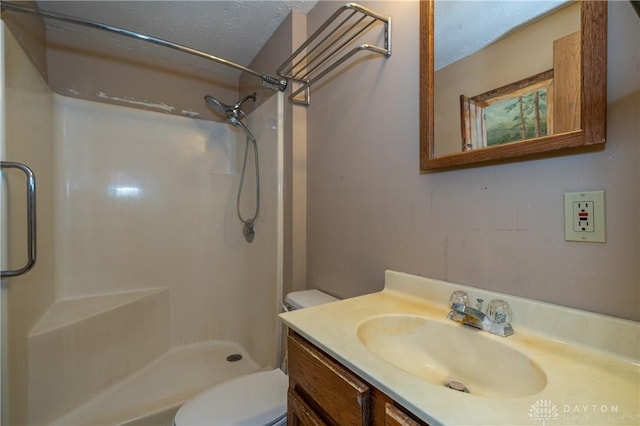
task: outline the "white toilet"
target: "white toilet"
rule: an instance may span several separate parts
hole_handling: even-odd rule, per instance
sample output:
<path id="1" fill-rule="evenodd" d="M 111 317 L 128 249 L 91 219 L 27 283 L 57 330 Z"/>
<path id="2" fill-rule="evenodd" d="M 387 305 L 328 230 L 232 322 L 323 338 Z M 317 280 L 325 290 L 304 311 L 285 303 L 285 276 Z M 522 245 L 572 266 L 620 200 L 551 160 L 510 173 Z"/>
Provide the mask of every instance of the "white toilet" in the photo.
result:
<path id="1" fill-rule="evenodd" d="M 276 369 L 258 372 L 239 377 L 215 386 L 201 393 L 187 402 L 178 410 L 174 419 L 174 426 L 209 426 L 214 425 L 237 426 L 273 426 L 286 425 L 286 417 L 288 378 L 282 370 Z M 306 290 L 289 293 L 285 300 L 286 310 L 292 310 L 315 306 L 337 300 L 333 297 L 317 290 Z"/>

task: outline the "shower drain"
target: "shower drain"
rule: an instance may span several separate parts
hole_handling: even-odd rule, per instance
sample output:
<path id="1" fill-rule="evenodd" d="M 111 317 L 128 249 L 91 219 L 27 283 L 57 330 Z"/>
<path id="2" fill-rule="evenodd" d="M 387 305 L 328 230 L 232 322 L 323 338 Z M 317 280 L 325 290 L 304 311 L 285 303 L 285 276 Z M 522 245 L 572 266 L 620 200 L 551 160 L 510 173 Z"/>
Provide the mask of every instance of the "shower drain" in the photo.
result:
<path id="1" fill-rule="evenodd" d="M 229 362 L 235 362 L 239 361 L 244 357 L 240 354 L 231 354 L 226 357 L 226 360 Z"/>

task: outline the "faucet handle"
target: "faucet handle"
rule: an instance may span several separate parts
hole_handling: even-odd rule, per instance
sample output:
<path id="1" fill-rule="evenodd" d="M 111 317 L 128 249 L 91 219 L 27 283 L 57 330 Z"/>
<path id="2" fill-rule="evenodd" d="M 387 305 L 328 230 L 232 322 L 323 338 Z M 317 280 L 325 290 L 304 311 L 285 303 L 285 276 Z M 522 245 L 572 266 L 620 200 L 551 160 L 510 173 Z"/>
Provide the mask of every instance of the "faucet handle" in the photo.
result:
<path id="1" fill-rule="evenodd" d="M 487 309 L 487 315 L 492 322 L 496 324 L 510 324 L 512 317 L 512 311 L 510 307 L 507 302 L 499 299 L 494 299 L 489 302 Z"/>
<path id="2" fill-rule="evenodd" d="M 464 291 L 460 290 L 456 290 L 451 293 L 449 301 L 449 305 L 450 307 L 454 304 L 459 304 L 467 306 L 469 301 L 469 299 L 468 294 Z"/>

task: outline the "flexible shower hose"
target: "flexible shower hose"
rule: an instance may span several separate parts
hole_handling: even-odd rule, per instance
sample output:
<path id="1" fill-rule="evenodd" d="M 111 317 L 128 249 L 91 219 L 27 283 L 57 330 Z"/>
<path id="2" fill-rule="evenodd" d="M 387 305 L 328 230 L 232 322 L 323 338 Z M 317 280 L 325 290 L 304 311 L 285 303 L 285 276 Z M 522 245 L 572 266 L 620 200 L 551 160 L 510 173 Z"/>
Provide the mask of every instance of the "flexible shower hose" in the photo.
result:
<path id="1" fill-rule="evenodd" d="M 236 208 L 238 217 L 243 224 L 243 234 L 246 240 L 250 243 L 254 240 L 255 234 L 255 227 L 254 223 L 258 216 L 260 207 L 260 183 L 259 172 L 258 149 L 256 140 L 248 128 L 248 119 L 247 121 L 247 125 L 239 121 L 246 134 L 246 141 L 242 168 L 240 181 L 237 196 Z M 246 173 L 247 160 L 250 142 L 253 144 L 254 156 L 256 183 L 256 200 L 254 213 L 251 218 L 246 219 L 242 217 L 240 206 L 240 201 Z"/>

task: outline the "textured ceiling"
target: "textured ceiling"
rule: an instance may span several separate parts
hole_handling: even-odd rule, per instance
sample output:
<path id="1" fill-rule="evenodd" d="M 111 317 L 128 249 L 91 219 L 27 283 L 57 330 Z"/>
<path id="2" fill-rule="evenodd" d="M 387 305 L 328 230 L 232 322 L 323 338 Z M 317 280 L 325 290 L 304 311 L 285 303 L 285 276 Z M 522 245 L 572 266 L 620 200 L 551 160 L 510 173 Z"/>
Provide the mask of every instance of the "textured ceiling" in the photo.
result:
<path id="1" fill-rule="evenodd" d="M 536 0 L 532 1 L 516 0 L 445 0 L 435 2 L 435 68 L 439 69 L 473 53 L 497 40 L 517 27 L 533 20 L 570 1 L 568 0 Z"/>

